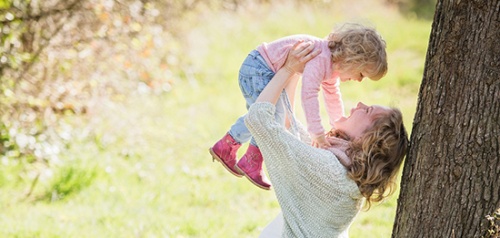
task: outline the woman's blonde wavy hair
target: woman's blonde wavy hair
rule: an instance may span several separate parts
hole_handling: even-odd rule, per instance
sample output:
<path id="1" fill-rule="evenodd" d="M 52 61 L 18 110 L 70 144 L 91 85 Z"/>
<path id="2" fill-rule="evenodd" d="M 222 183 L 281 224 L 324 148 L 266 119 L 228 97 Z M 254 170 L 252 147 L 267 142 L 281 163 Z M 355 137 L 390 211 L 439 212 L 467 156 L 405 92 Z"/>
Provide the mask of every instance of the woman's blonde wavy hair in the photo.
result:
<path id="1" fill-rule="evenodd" d="M 329 34 L 327 38 L 329 42 L 328 45 L 331 52 L 331 58 L 337 70 L 345 71 L 356 70 L 367 74 L 366 76 L 371 79 L 376 81 L 383 77 L 387 72 L 388 66 L 387 66 L 386 43 L 378 32 L 373 28 L 367 27 L 360 24 L 352 23 L 346 23 Z"/>
<path id="2" fill-rule="evenodd" d="M 348 169 L 348 176 L 356 182 L 362 195 L 367 201 L 365 205 L 368 210 L 371 206 L 372 202 L 380 202 L 395 191 L 395 179 L 407 151 L 409 141 L 407 133 L 403 123 L 401 111 L 392 107 L 390 113 L 382 113 L 376 116 L 372 127 L 366 130 L 361 137 L 350 142 L 349 147 L 346 152 L 351 160 L 351 165 Z M 349 140 L 351 140 L 342 131 L 336 131 L 329 134 Z"/>

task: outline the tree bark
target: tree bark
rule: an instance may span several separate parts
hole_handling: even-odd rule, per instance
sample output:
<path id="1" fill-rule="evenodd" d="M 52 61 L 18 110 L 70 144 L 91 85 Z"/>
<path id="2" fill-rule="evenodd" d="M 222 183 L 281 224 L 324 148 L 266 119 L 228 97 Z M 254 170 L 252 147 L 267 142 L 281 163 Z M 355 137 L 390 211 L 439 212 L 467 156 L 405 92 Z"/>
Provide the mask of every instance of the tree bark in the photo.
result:
<path id="1" fill-rule="evenodd" d="M 412 132 L 409 152 L 404 165 L 396 217 L 392 237 L 480 237 L 485 235 L 489 225 L 485 217 L 500 207 L 500 71 L 500 0 L 438 0 L 430 37 L 424 72 Z"/>

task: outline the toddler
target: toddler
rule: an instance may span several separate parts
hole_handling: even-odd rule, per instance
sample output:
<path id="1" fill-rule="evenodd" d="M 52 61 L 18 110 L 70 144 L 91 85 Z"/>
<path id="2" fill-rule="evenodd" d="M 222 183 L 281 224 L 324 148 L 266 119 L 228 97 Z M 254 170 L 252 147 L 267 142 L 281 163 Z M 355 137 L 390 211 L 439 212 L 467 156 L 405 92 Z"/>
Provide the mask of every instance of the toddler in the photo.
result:
<path id="1" fill-rule="evenodd" d="M 379 34 L 372 28 L 356 24 L 345 24 L 331 33 L 324 39 L 308 35 L 294 35 L 282 38 L 269 43 L 263 43 L 250 53 L 244 61 L 239 72 L 239 84 L 246 101 L 247 110 L 254 103 L 260 93 L 276 73 L 283 65 L 292 46 L 299 41 L 309 42 L 314 45 L 315 50 L 321 50 L 320 54 L 306 63 L 302 76 L 301 100 L 307 124 L 307 130 L 310 134 L 313 146 L 321 148 L 330 146 L 325 137 L 325 130 L 322 125 L 320 116 L 319 95 L 320 90 L 322 91 L 326 110 L 329 117 L 329 123 L 333 128 L 333 122 L 343 116 L 344 109 L 339 86 L 340 82 L 352 80 L 360 82 L 366 77 L 372 80 L 378 80 L 384 76 L 387 71 L 386 46 L 385 42 Z M 263 189 L 269 190 L 271 185 L 262 168 L 262 154 L 244 123 L 245 114 L 239 118 L 222 139 L 209 149 L 214 160 L 218 160 L 229 172 L 238 177 L 245 176 L 254 184 Z M 284 90 L 276 106 L 276 120 L 285 126 L 285 112 L 289 98 L 293 105 L 295 87 L 289 90 Z M 241 159 L 237 160 L 237 151 L 241 144 L 250 140 L 250 143 L 246 152 Z"/>

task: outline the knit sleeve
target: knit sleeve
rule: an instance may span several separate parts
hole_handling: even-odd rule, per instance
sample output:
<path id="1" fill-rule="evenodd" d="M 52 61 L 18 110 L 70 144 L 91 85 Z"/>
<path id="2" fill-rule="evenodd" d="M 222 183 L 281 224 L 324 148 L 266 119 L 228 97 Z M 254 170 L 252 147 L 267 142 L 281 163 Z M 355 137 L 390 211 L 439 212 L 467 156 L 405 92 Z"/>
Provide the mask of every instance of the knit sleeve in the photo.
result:
<path id="1" fill-rule="evenodd" d="M 245 119 L 245 123 L 255 139 L 261 151 L 277 198 L 285 218 L 284 231 L 284 237 L 337 237 L 343 232 L 347 231 L 352 220 L 359 210 L 360 193 L 355 182 L 348 178 L 346 170 L 331 152 L 313 147 L 303 142 L 289 132 L 281 125 L 274 121 L 275 105 L 265 102 L 252 104 Z"/>
<path id="2" fill-rule="evenodd" d="M 263 103 L 254 103 L 250 108 L 246 118 L 245 123 L 255 139 L 262 153 L 271 178 L 280 181 L 280 185 L 274 185 L 275 189 L 279 186 L 287 187 L 287 189 L 293 189 L 301 183 L 310 184 L 313 180 L 322 186 L 341 192 L 347 189 L 342 185 L 351 186 L 352 182 L 346 175 L 346 170 L 332 153 L 323 149 L 315 148 L 303 142 L 291 134 L 281 125 L 274 120 L 275 105 L 265 102 Z M 318 196 L 322 196 L 324 191 L 310 191 L 308 192 L 319 193 Z M 301 178 L 309 178 L 300 182 Z M 317 188 L 322 190 L 325 188 Z"/>

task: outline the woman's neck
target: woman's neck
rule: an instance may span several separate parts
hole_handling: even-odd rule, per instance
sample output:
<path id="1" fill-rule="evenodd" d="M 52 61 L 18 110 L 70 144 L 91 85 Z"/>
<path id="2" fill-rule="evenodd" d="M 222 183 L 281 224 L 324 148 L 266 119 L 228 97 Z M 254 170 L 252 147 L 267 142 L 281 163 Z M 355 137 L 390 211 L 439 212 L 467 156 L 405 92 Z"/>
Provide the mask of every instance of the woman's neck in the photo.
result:
<path id="1" fill-rule="evenodd" d="M 343 135 L 337 136 L 330 136 L 330 132 L 327 137 L 327 139 L 330 143 L 333 146 L 326 148 L 326 149 L 334 154 L 342 165 L 344 165 L 344 167 L 348 168 L 350 167 L 352 163 L 350 158 L 349 158 L 347 154 L 347 150 L 349 149 L 349 141 L 344 139 Z"/>
<path id="2" fill-rule="evenodd" d="M 338 130 L 336 130 L 333 129 L 327 133 L 327 137 L 334 137 L 342 139 L 346 141 L 350 141 L 352 139 L 347 135 L 348 134 L 342 131 Z"/>

